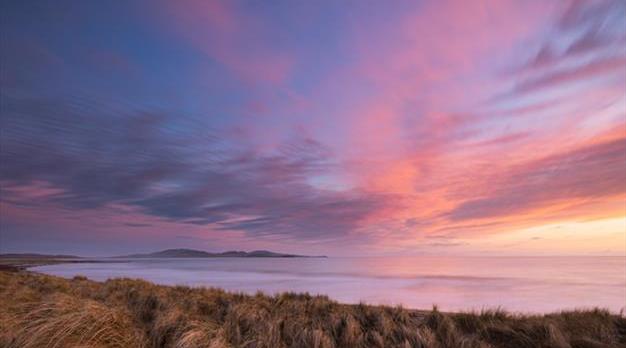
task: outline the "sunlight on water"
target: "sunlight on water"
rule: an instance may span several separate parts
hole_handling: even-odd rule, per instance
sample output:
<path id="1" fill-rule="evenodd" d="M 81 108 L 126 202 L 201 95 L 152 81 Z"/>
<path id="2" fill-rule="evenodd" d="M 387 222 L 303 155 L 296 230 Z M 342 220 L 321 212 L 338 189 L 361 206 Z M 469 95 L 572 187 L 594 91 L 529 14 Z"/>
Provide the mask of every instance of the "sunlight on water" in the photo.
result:
<path id="1" fill-rule="evenodd" d="M 171 259 L 151 259 L 120 262 L 63 264 L 34 267 L 35 271 L 66 277 L 81 274 L 95 280 L 104 280 L 114 277 L 127 277 L 140 278 L 166 285 L 181 284 L 195 286 L 209 286 L 250 293 L 260 290 L 267 293 L 290 291 L 323 294 L 341 302 L 352 303 L 364 302 L 374 304 L 402 305 L 411 308 L 430 308 L 434 303 L 444 310 L 452 311 L 499 307 L 516 312 L 545 312 L 599 306 L 617 312 L 626 306 L 626 257 L 468 257 L 378 257 L 373 258 L 239 258 Z"/>

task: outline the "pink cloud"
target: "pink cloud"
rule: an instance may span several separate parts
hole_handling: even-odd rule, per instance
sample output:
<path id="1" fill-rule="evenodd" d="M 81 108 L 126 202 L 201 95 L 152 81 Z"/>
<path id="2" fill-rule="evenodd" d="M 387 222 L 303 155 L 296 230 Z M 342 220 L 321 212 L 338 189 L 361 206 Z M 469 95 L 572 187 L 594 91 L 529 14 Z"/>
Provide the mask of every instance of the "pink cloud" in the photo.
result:
<path id="1" fill-rule="evenodd" d="M 626 187 L 622 181 L 626 176 L 626 137 L 602 143 L 583 146 L 568 152 L 534 160 L 520 166 L 513 167 L 494 178 L 488 179 L 490 188 L 485 196 L 469 200 L 461 204 L 452 211 L 450 216 L 452 220 L 478 219 L 494 217 L 502 215 L 509 216 L 519 215 L 521 211 L 540 208 L 553 204 L 562 204 L 563 201 L 589 198 L 623 196 L 626 192 Z"/>
<path id="2" fill-rule="evenodd" d="M 603 59 L 599 59 L 576 67 L 563 69 L 538 76 L 525 81 L 518 85 L 516 89 L 516 93 L 535 91 L 545 88 L 554 87 L 568 83 L 586 82 L 594 78 L 606 76 L 614 76 L 620 74 L 625 75 L 626 57 L 622 56 L 616 56 Z"/>
<path id="3" fill-rule="evenodd" d="M 401 9 L 372 10 L 371 4 L 351 4 L 333 33 L 339 55 L 316 67 L 297 92 L 286 87 L 300 74 L 292 46 L 277 39 L 283 27 L 233 1 L 170 1 L 158 9 L 162 27 L 218 65 L 219 77 L 232 75 L 246 85 L 236 99 L 244 99 L 233 114 L 224 111 L 224 119 L 242 111 L 247 121 L 222 133 L 226 137 L 208 136 L 202 126 L 183 127 L 179 115 L 136 117 L 104 114 L 94 118 L 70 107 L 10 100 L 18 111 L 8 116 L 12 130 L 5 155 L 13 165 L 2 174 L 23 186 L 10 188 L 11 198 L 2 200 L 9 221 L 36 224 L 47 221 L 78 235 L 91 226 L 111 240 L 127 238 L 138 244 L 144 239 L 165 241 L 175 232 L 181 237 L 175 241 L 187 246 L 200 241 L 223 247 L 240 244 L 303 248 L 314 246 L 393 249 L 424 243 L 439 247 L 465 245 L 453 240 L 424 241 L 439 238 L 487 235 L 512 228 L 569 219 L 617 215 L 625 194 L 623 185 L 625 140 L 623 134 L 623 70 L 626 63 L 623 54 L 595 55 L 596 48 L 613 48 L 615 44 L 577 26 L 606 15 L 604 10 L 587 11 L 583 2 L 576 2 L 563 16 L 564 4 L 541 1 L 438 1 L 410 3 Z M 41 125 L 63 130 L 63 137 L 34 140 L 26 130 L 42 135 L 49 130 Z M 101 54 L 102 63 L 121 68 L 126 64 L 121 57 Z M 564 36 L 565 42 L 544 39 L 553 31 Z M 24 202 L 42 205 L 37 216 Z M 70 121 L 87 119 L 91 127 L 82 127 Z M 572 43 L 569 29 L 583 32 Z M 106 151 L 113 144 L 129 151 Z M 253 128 L 257 115 L 265 127 Z M 72 205 L 81 207 L 80 213 L 66 211 Z M 568 87 L 580 84 L 588 88 L 572 91 Z M 539 48 L 539 53 L 527 60 L 532 48 Z M 508 74 L 501 73 L 512 66 L 519 67 Z M 200 79 L 210 75 L 198 70 Z M 124 231 L 108 235 L 107 230 Z"/>
<path id="4" fill-rule="evenodd" d="M 268 23 L 258 17 L 248 15 L 238 7 L 235 3 L 226 1 L 210 1 L 186 0 L 185 1 L 167 2 L 164 7 L 166 16 L 162 24 L 172 27 L 186 40 L 213 59 L 227 67 L 235 76 L 247 83 L 280 85 L 288 79 L 294 63 L 292 56 L 289 52 L 275 45 L 269 38 L 268 31 Z"/>

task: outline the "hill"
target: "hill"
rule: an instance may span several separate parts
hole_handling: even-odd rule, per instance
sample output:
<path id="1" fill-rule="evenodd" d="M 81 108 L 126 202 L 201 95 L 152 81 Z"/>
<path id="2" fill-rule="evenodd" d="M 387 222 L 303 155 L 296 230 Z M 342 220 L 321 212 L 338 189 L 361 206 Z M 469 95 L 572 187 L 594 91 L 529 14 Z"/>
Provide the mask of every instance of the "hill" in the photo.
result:
<path id="1" fill-rule="evenodd" d="M 121 258 L 204 258 L 227 257 L 256 257 L 279 258 L 311 257 L 325 257 L 323 256 L 307 256 L 291 254 L 285 254 L 262 250 L 258 250 L 249 252 L 241 251 L 229 251 L 218 253 L 213 253 L 192 249 L 167 249 L 165 250 L 149 253 L 126 255 L 128 256 L 118 256 Z"/>

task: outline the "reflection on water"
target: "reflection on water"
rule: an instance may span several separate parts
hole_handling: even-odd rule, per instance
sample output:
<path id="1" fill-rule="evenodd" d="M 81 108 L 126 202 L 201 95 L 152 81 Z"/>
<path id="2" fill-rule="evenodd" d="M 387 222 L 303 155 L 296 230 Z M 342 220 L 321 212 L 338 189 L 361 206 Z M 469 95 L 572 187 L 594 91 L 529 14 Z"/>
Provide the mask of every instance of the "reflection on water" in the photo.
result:
<path id="1" fill-rule="evenodd" d="M 626 257 L 537 257 L 533 258 L 503 257 L 418 257 L 328 258 L 233 258 L 132 260 L 128 262 L 63 264 L 34 267 L 35 271 L 67 277 L 81 274 L 97 281 L 115 277 L 141 278 L 161 284 L 182 284 L 196 286 L 211 286 L 250 293 L 260 290 L 267 293 L 290 291 L 324 294 L 341 302 L 354 303 L 361 301 L 374 304 L 400 304 L 412 308 L 429 308 L 436 303 L 441 309 L 452 311 L 499 307 L 518 312 L 543 312 L 597 306 L 617 312 L 626 306 Z"/>

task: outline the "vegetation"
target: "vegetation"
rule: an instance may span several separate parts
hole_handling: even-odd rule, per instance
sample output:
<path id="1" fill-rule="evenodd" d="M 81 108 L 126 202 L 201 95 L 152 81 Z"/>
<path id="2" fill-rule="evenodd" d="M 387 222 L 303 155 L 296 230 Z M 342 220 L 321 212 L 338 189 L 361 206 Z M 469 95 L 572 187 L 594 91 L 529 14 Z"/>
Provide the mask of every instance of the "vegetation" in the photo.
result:
<path id="1" fill-rule="evenodd" d="M 413 311 L 397 307 L 339 304 L 323 296 L 287 293 L 271 297 L 259 293 L 254 296 L 225 292 L 218 289 L 158 286 L 142 280 L 123 279 L 95 282 L 79 276 L 71 280 L 21 271 L 0 271 L 0 347 L 170 347 L 174 348 L 207 347 L 215 348 L 228 347 L 471 347 L 626 347 L 626 318 L 603 310 L 573 311 L 540 316 L 511 315 L 499 310 L 476 313 L 445 314 L 435 309 L 431 311 Z"/>

